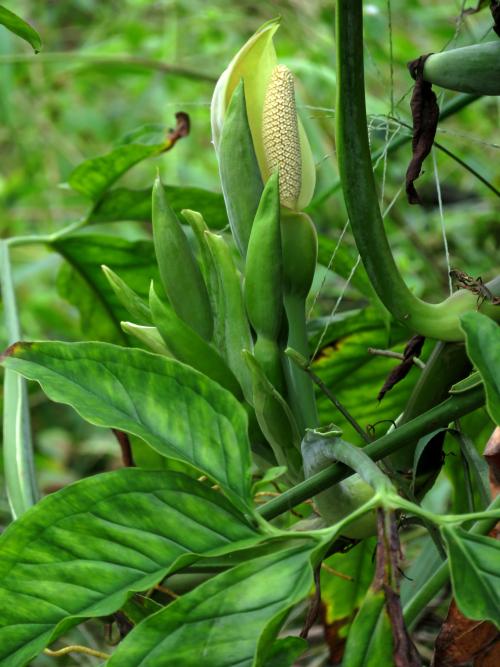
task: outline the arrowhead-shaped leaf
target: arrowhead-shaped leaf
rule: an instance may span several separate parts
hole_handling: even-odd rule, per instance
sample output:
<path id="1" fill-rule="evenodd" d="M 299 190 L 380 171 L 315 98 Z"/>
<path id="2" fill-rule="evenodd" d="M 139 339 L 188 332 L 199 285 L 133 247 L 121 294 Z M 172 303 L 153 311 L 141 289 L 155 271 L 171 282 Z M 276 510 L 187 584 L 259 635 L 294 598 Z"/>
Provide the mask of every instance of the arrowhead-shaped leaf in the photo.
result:
<path id="1" fill-rule="evenodd" d="M 46 646 L 83 618 L 107 615 L 120 608 L 132 592 L 146 590 L 164 578 L 180 559 L 190 562 L 189 554 L 220 555 L 253 544 L 262 538 L 246 518 L 219 493 L 192 479 L 177 473 L 154 472 L 128 468 L 85 479 L 45 498 L 5 531 L 0 540 L 0 667 L 23 667 Z"/>
<path id="2" fill-rule="evenodd" d="M 247 506 L 250 496 L 250 457 L 246 414 L 238 401 L 218 384 L 177 361 L 136 349 L 124 348 L 104 343 L 16 343 L 3 358 L 3 365 L 30 379 L 38 381 L 51 400 L 70 405 L 86 420 L 99 426 L 114 428 L 139 436 L 164 456 L 189 463 L 218 482 L 238 505 Z"/>

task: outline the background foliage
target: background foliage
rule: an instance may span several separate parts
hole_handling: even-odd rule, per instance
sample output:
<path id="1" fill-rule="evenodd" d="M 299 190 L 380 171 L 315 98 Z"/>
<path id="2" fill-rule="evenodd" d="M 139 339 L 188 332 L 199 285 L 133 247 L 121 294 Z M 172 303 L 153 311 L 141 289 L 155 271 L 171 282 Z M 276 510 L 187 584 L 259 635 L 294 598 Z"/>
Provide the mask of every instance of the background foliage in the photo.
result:
<path id="1" fill-rule="evenodd" d="M 310 210 L 319 231 L 326 237 L 320 250 L 322 262 L 327 264 L 347 219 L 339 193 L 327 194 L 338 177 L 335 160 L 334 129 L 335 64 L 332 3 L 325 0 L 294 0 L 270 2 L 223 1 L 71 0 L 64 2 L 3 2 L 32 23 L 42 35 L 43 51 L 35 57 L 30 47 L 0 27 L 0 226 L 2 238 L 18 235 L 52 233 L 88 213 L 89 199 L 66 185 L 74 168 L 86 159 L 110 152 L 123 135 L 149 122 L 173 127 L 175 111 L 188 111 L 192 124 L 191 134 L 163 156 L 146 159 L 123 177 L 118 186 L 148 189 L 158 168 L 167 186 L 188 186 L 217 191 L 219 186 L 216 159 L 210 140 L 209 106 L 214 82 L 234 53 L 261 23 L 279 14 L 283 20 L 277 43 L 280 59 L 296 73 L 300 109 L 317 161 L 318 187 Z M 122 222 L 106 225 L 97 223 L 90 232 L 105 236 L 96 248 L 95 238 L 75 248 L 60 243 L 57 254 L 37 245 L 12 250 L 22 329 L 26 338 L 61 340 L 116 340 L 117 332 L 102 315 L 89 286 L 100 273 L 100 263 L 114 261 L 124 278 L 136 262 L 147 269 L 151 254 L 149 222 Z M 410 80 L 405 63 L 422 53 L 479 41 L 485 36 L 491 22 L 487 13 L 456 19 L 471 2 L 380 0 L 365 4 L 366 74 L 373 149 L 382 149 L 401 121 L 408 124 Z M 396 418 L 412 387 L 416 370 L 378 406 L 376 396 L 392 362 L 368 355 L 367 348 L 387 345 L 385 323 L 367 311 L 358 320 L 338 318 L 322 341 L 326 346 L 317 362 L 317 370 L 363 424 Z M 37 465 L 42 490 L 47 493 L 79 478 L 120 465 L 117 445 L 109 433 L 83 423 L 70 409 L 49 402 L 37 386 L 30 386 Z M 451 158 L 437 152 L 439 180 L 451 265 L 485 280 L 492 277 L 500 235 L 495 215 L 498 199 L 494 192 Z M 429 160 L 420 187 L 426 205 L 410 208 L 401 195 L 385 218 L 398 264 L 417 295 L 439 301 L 449 289 L 435 177 Z M 482 99 L 440 125 L 437 140 L 482 175 L 493 188 L 500 188 L 497 133 L 500 108 L 497 98 Z M 360 269 L 347 286 L 345 280 L 357 259 L 354 244 L 347 230 L 329 273 L 318 272 L 315 288 L 322 295 L 313 305 L 312 316 L 328 315 L 340 294 L 345 294 L 337 312 L 366 304 L 367 284 Z M 391 204 L 403 185 L 409 150 L 408 144 L 379 163 L 376 170 L 384 209 Z M 434 490 L 432 501 L 461 512 L 468 507 L 457 493 L 463 471 L 451 456 L 447 458 L 447 475 Z M 492 427 L 482 410 L 463 421 L 483 444 Z M 6 498 L 1 496 L 2 524 L 8 521 Z M 388 135 L 382 113 L 395 117 Z M 53 664 L 53 660 L 42 656 L 34 665 Z M 323 422 L 330 417 L 326 403 L 321 408 Z M 321 322 L 312 325 L 318 343 Z M 405 339 L 397 331 L 393 335 L 395 344 Z M 72 267 L 65 260 L 77 256 Z M 450 98 L 441 93 L 440 104 Z M 197 209 L 196 198 L 188 206 Z M 84 665 L 93 659 L 79 658 Z"/>

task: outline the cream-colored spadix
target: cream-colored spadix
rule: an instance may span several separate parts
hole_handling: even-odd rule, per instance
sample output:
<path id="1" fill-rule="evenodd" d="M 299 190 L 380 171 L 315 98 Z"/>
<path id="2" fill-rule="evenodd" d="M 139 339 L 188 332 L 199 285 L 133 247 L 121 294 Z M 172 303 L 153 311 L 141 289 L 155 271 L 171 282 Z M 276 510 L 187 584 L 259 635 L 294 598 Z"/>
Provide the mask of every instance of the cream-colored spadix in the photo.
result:
<path id="1" fill-rule="evenodd" d="M 279 20 L 272 20 L 262 26 L 240 50 L 218 81 L 212 100 L 211 111 L 213 141 L 217 151 L 224 120 L 225 113 L 237 84 L 243 79 L 248 121 L 262 178 L 265 183 L 274 170 L 279 172 L 280 188 L 280 199 L 283 206 L 295 210 L 301 210 L 307 206 L 313 195 L 315 184 L 315 165 L 307 137 L 296 111 L 293 74 L 284 66 L 278 64 L 272 39 L 279 26 Z"/>

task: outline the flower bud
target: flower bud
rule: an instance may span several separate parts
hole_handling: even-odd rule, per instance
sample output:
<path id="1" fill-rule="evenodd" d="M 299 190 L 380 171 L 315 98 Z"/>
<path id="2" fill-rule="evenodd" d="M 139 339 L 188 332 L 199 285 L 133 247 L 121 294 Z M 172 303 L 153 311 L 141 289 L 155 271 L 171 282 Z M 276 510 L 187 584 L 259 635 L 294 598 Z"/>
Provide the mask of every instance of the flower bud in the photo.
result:
<path id="1" fill-rule="evenodd" d="M 213 142 L 218 152 L 225 114 L 234 91 L 243 79 L 247 116 L 256 157 L 264 184 L 273 172 L 279 171 L 280 195 L 281 205 L 293 210 L 301 210 L 307 206 L 313 195 L 315 183 L 315 168 L 313 156 L 303 127 L 296 110 L 293 75 L 286 66 L 278 64 L 272 39 L 279 26 L 278 20 L 272 20 L 262 26 L 247 42 L 233 59 L 218 81 L 212 100 L 211 111 Z"/>

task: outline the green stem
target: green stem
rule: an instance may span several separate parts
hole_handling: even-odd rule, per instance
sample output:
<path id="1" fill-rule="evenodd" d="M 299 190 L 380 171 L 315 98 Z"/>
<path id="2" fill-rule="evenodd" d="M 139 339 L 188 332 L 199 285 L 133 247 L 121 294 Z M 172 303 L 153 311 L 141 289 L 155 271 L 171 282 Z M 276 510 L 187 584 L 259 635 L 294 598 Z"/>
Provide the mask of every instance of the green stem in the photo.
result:
<path id="1" fill-rule="evenodd" d="M 304 357 L 295 350 L 290 347 L 285 350 L 285 354 L 298 366 L 309 375 L 311 379 L 350 424 L 366 444 L 370 443 L 371 439 L 350 413 L 329 389 L 319 376 L 312 371 L 308 358 Z"/>
<path id="2" fill-rule="evenodd" d="M 364 447 L 362 451 L 375 461 L 385 457 L 412 441 L 416 440 L 438 428 L 445 427 L 452 421 L 484 405 L 484 390 L 479 386 L 470 391 L 453 396 L 421 415 Z M 262 506 L 259 511 L 263 517 L 269 520 L 289 510 L 296 505 L 316 495 L 320 492 L 352 475 L 352 470 L 342 464 L 337 463 L 332 465 Z"/>
<path id="3" fill-rule="evenodd" d="M 171 75 L 177 75 L 185 78 L 216 83 L 217 76 L 208 74 L 201 69 L 197 70 L 177 65 L 168 64 L 156 59 L 139 56 L 134 56 L 118 54 L 99 54 L 83 53 L 79 51 L 73 52 L 62 52 L 42 53 L 34 57 L 30 54 L 12 54 L 0 55 L 0 64 L 17 64 L 21 63 L 32 64 L 60 64 L 67 65 L 71 60 L 86 66 L 91 65 L 101 67 L 105 66 L 133 68 L 159 71 Z"/>
<path id="4" fill-rule="evenodd" d="M 337 127 L 336 131 L 338 162 L 346 207 L 358 250 L 373 287 L 384 304 L 396 319 L 407 325 L 410 329 L 428 337 L 451 341 L 464 339 L 459 324 L 459 315 L 477 308 L 477 296 L 469 291 L 461 290 L 439 304 L 429 304 L 415 297 L 406 285 L 397 267 L 386 236 L 380 211 L 369 146 L 366 118 L 363 59 L 362 0 L 338 0 L 336 13 L 337 23 Z M 500 318 L 499 309 L 486 304 L 483 311 L 495 319 Z"/>
<path id="5" fill-rule="evenodd" d="M 59 230 L 50 234 L 42 235 L 31 235 L 12 237 L 6 240 L 5 243 L 10 247 L 14 247 L 28 245 L 44 244 L 49 245 L 79 229 L 85 226 L 89 220 L 85 217 L 75 222 L 74 222 Z"/>
<path id="6" fill-rule="evenodd" d="M 3 451 L 6 488 L 12 514 L 15 519 L 30 508 L 38 500 L 38 493 L 35 474 L 27 388 L 26 381 L 16 372 L 6 369 L 4 380 Z M 21 335 L 12 276 L 8 246 L 6 242 L 0 242 L 0 279 L 8 344 L 12 344 L 20 340 Z"/>
<path id="7" fill-rule="evenodd" d="M 301 432 L 306 428 L 315 428 L 318 424 L 318 419 L 313 384 L 308 374 L 289 359 L 285 357 L 284 364 L 290 403 Z M 284 295 L 284 305 L 289 327 L 287 344 L 306 358 L 310 357 L 306 325 L 305 298 L 297 294 L 289 293 Z"/>
<path id="8" fill-rule="evenodd" d="M 407 604 L 404 609 L 404 617 L 406 624 L 410 627 L 415 623 L 422 612 L 432 600 L 447 583 L 450 576 L 448 561 L 446 561 L 438 568 L 434 574 Z M 496 522 L 496 518 L 491 518 L 476 522 L 470 532 L 474 534 L 481 535 L 488 533 Z M 500 508 L 500 495 L 499 494 L 487 509 L 491 511 Z"/>
<path id="9" fill-rule="evenodd" d="M 479 521 L 499 518 L 499 509 L 494 510 L 497 514 L 492 517 L 492 510 L 488 509 L 483 511 L 466 513 L 457 515 L 453 514 L 438 515 L 396 495 L 388 502 L 396 509 L 404 509 L 410 513 L 424 518 L 433 523 L 440 525 L 444 525 L 456 523 L 462 523 L 475 520 Z"/>

